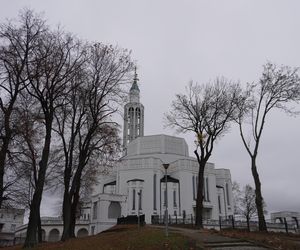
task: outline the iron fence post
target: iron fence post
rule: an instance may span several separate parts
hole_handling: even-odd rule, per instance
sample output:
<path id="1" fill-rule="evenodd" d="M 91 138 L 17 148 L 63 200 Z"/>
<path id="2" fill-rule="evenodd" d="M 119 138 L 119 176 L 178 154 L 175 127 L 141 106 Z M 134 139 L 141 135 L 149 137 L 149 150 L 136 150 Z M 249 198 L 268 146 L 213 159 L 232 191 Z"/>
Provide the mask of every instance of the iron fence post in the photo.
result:
<path id="1" fill-rule="evenodd" d="M 288 225 L 285 217 L 284 216 L 284 221 L 286 233 L 288 234 Z"/>
<path id="2" fill-rule="evenodd" d="M 231 216 L 232 222 L 232 228 L 235 229 L 235 225 L 234 216 L 233 215 Z"/>

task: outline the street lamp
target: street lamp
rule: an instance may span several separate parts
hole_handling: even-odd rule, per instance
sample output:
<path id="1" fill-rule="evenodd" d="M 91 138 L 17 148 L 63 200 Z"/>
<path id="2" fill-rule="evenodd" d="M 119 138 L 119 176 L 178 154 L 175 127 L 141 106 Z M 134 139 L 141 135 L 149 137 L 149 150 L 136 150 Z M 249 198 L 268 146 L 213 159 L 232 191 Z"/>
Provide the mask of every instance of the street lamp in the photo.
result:
<path id="1" fill-rule="evenodd" d="M 166 193 L 165 198 L 166 206 L 165 213 L 166 217 L 165 226 L 165 234 L 167 238 L 168 236 L 168 196 L 167 181 L 167 170 L 169 166 L 169 164 L 163 164 L 163 166 L 165 169 L 165 181 Z"/>
<path id="2" fill-rule="evenodd" d="M 141 191 L 140 191 L 137 193 L 139 198 L 138 199 L 138 203 L 139 201 L 138 206 L 138 214 L 137 212 L 138 218 L 138 229 L 140 229 L 140 204 L 141 200 L 140 195 L 141 197 Z"/>

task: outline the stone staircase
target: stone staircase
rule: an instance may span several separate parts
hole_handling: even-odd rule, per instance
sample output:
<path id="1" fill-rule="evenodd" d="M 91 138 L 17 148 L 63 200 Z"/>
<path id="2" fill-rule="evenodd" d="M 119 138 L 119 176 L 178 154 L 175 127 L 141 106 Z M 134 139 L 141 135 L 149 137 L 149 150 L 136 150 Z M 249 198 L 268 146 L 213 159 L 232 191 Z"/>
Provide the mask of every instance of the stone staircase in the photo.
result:
<path id="1" fill-rule="evenodd" d="M 234 240 L 232 241 L 227 241 L 209 242 L 204 242 L 204 249 L 223 250 L 261 250 L 266 249 L 268 248 L 253 245 L 252 243 L 246 241 L 240 240 Z"/>

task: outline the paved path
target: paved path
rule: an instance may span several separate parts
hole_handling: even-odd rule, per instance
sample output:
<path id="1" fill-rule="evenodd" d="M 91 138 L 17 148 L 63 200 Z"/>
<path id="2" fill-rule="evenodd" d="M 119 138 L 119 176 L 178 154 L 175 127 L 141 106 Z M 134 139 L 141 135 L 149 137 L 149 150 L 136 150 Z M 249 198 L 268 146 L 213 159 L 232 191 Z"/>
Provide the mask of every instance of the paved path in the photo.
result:
<path id="1" fill-rule="evenodd" d="M 186 236 L 191 240 L 190 243 L 191 249 L 202 249 L 225 250 L 261 250 L 270 249 L 260 246 L 254 244 L 254 243 L 239 239 L 222 236 L 205 231 L 202 231 L 190 229 L 174 227 L 168 227 L 172 231 L 178 232 Z M 163 226 L 151 226 L 155 227 L 163 229 Z"/>

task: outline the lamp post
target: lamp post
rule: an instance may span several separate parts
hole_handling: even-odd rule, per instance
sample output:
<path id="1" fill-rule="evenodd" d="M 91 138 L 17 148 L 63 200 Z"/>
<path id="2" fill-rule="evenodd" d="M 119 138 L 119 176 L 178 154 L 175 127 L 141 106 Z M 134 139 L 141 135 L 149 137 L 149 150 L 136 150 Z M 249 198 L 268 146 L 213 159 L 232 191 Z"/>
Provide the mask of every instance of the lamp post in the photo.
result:
<path id="1" fill-rule="evenodd" d="M 140 204 L 141 200 L 140 195 L 141 197 L 141 191 L 140 191 L 137 193 L 139 198 L 138 199 L 139 204 L 138 205 L 138 214 L 137 212 L 138 220 L 138 229 L 140 229 Z"/>
<path id="2" fill-rule="evenodd" d="M 165 199 L 166 203 L 165 216 L 166 214 L 165 229 L 165 234 L 167 238 L 168 236 L 168 196 L 167 181 L 167 170 L 169 166 L 169 164 L 163 164 L 163 166 L 165 169 L 165 180 L 166 194 Z"/>

